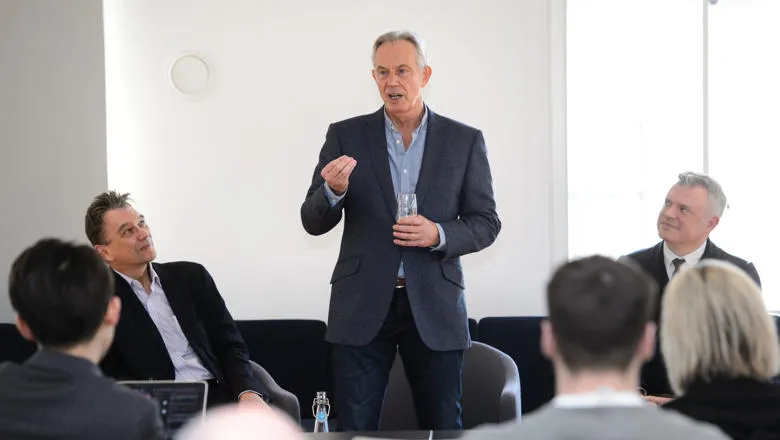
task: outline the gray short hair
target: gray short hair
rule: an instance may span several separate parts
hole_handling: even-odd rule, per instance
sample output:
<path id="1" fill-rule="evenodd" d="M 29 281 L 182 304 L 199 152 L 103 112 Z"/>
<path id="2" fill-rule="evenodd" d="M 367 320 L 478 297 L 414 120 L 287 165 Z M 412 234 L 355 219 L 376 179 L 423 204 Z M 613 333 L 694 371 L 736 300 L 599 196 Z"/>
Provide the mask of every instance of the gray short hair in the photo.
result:
<path id="1" fill-rule="evenodd" d="M 390 31 L 379 36 L 375 41 L 373 45 L 372 55 L 371 59 L 374 66 L 376 65 L 375 60 L 377 51 L 380 46 L 386 43 L 391 43 L 399 41 L 408 41 L 416 48 L 417 54 L 417 60 L 418 66 L 421 70 L 425 67 L 429 65 L 428 57 L 423 39 L 416 33 L 409 31 Z"/>
<path id="2" fill-rule="evenodd" d="M 716 216 L 721 217 L 727 205 L 727 198 L 720 184 L 712 178 L 707 175 L 693 172 L 685 172 L 678 175 L 678 181 L 676 185 L 688 187 L 702 187 L 707 191 L 711 213 Z"/>
<path id="3" fill-rule="evenodd" d="M 718 377 L 735 378 L 751 378 L 766 380 L 776 375 L 780 366 L 780 355 L 775 325 L 764 304 L 760 288 L 745 272 L 728 262 L 713 260 L 704 260 L 692 268 L 673 277 L 666 288 L 662 304 L 662 320 L 660 333 L 661 349 L 667 367 L 670 384 L 677 395 L 683 394 L 693 383 L 708 382 Z"/>

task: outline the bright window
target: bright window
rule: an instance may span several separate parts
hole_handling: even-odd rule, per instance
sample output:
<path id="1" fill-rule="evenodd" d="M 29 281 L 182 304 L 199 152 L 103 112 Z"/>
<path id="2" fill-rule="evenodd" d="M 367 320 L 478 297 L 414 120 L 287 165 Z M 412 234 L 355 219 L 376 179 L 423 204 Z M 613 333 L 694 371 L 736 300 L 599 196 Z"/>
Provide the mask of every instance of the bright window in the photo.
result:
<path id="1" fill-rule="evenodd" d="M 569 212 L 569 255 L 578 256 L 596 253 L 617 256 L 658 243 L 655 221 L 666 192 L 682 170 L 701 171 L 703 166 L 702 79 L 703 64 L 702 43 L 702 0 L 659 0 L 648 2 L 617 0 L 572 0 L 567 3 L 567 153 Z"/>
<path id="2" fill-rule="evenodd" d="M 780 244 L 780 238 L 772 228 L 778 217 L 778 203 L 771 197 L 778 185 L 773 178 L 780 152 L 780 59 L 777 55 L 780 31 L 777 21 L 780 16 L 780 0 L 721 0 L 709 9 L 709 143 L 709 171 L 724 187 L 730 206 L 711 238 L 729 252 L 753 261 L 761 277 L 765 300 L 770 310 L 780 310 L 780 273 L 776 272 L 776 254 Z"/>
<path id="3" fill-rule="evenodd" d="M 617 256 L 658 243 L 655 223 L 664 195 L 681 171 L 706 171 L 723 185 L 730 205 L 711 238 L 726 251 L 754 262 L 761 276 L 765 299 L 770 310 L 780 310 L 780 274 L 774 271 L 774 254 L 780 246 L 780 237 L 764 225 L 776 221 L 780 211 L 771 196 L 777 183 L 771 179 L 780 147 L 780 57 L 776 56 L 780 33 L 776 21 L 780 14 L 780 0 L 720 0 L 713 4 L 706 0 L 659 0 L 648 2 L 617 0 L 571 0 L 567 2 L 567 96 L 568 240 L 570 257 L 596 253 Z"/>

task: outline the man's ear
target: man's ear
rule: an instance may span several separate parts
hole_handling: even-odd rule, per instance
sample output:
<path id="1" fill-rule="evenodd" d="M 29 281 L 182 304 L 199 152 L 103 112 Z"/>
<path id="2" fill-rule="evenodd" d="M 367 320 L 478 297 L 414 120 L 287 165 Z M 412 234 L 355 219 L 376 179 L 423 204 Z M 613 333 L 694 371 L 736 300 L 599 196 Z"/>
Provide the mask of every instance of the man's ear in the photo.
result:
<path id="1" fill-rule="evenodd" d="M 113 257 L 107 247 L 99 244 L 94 246 L 94 248 L 106 263 L 110 263 L 113 259 Z"/>
<path id="2" fill-rule="evenodd" d="M 19 331 L 23 338 L 29 341 L 35 342 L 36 340 L 34 335 L 26 322 L 17 314 L 15 325 Z"/>
<path id="3" fill-rule="evenodd" d="M 544 319 L 541 323 L 541 332 L 540 343 L 542 352 L 545 357 L 552 361 L 557 355 L 557 346 L 549 319 Z"/>
<path id="4" fill-rule="evenodd" d="M 118 323 L 120 319 L 121 315 L 121 301 L 118 296 L 114 296 L 110 301 L 107 308 L 103 321 L 106 324 L 114 328 Z"/>
<path id="5" fill-rule="evenodd" d="M 719 223 L 719 217 L 717 216 L 713 216 L 715 217 L 712 217 L 707 221 L 706 226 L 709 232 L 711 232 Z"/>
<path id="6" fill-rule="evenodd" d="M 422 71 L 422 87 L 425 87 L 428 83 L 432 74 L 432 70 L 430 66 L 425 66 Z"/>
<path id="7" fill-rule="evenodd" d="M 653 321 L 646 324 L 645 329 L 639 344 L 638 353 L 639 358 L 642 364 L 652 359 L 655 356 L 657 327 Z"/>

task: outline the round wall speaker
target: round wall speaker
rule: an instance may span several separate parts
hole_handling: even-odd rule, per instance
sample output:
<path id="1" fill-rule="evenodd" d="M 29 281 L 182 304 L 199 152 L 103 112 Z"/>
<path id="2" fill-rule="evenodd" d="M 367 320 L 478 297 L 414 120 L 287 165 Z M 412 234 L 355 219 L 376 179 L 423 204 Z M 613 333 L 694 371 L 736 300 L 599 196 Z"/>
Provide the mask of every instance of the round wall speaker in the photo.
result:
<path id="1" fill-rule="evenodd" d="M 169 76 L 172 86 L 181 93 L 192 94 L 203 91 L 206 87 L 210 78 L 210 71 L 207 63 L 201 56 L 194 54 L 183 54 L 174 60 L 170 67 Z"/>

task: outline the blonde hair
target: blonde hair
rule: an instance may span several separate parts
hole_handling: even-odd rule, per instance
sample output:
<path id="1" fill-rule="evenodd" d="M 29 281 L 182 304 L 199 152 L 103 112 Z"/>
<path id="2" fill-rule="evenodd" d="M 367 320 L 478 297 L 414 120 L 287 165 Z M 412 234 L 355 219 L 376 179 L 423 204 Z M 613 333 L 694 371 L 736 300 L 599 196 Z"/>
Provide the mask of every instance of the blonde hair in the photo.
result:
<path id="1" fill-rule="evenodd" d="M 773 377 L 780 368 L 780 352 L 777 333 L 773 320 L 765 308 L 760 288 L 749 276 L 732 264 L 722 261 L 706 260 L 672 278 L 666 289 L 662 303 L 661 346 L 672 388 L 677 395 L 681 395 L 695 382 L 708 382 L 717 377 L 737 378 L 748 377 L 763 380 Z"/>

